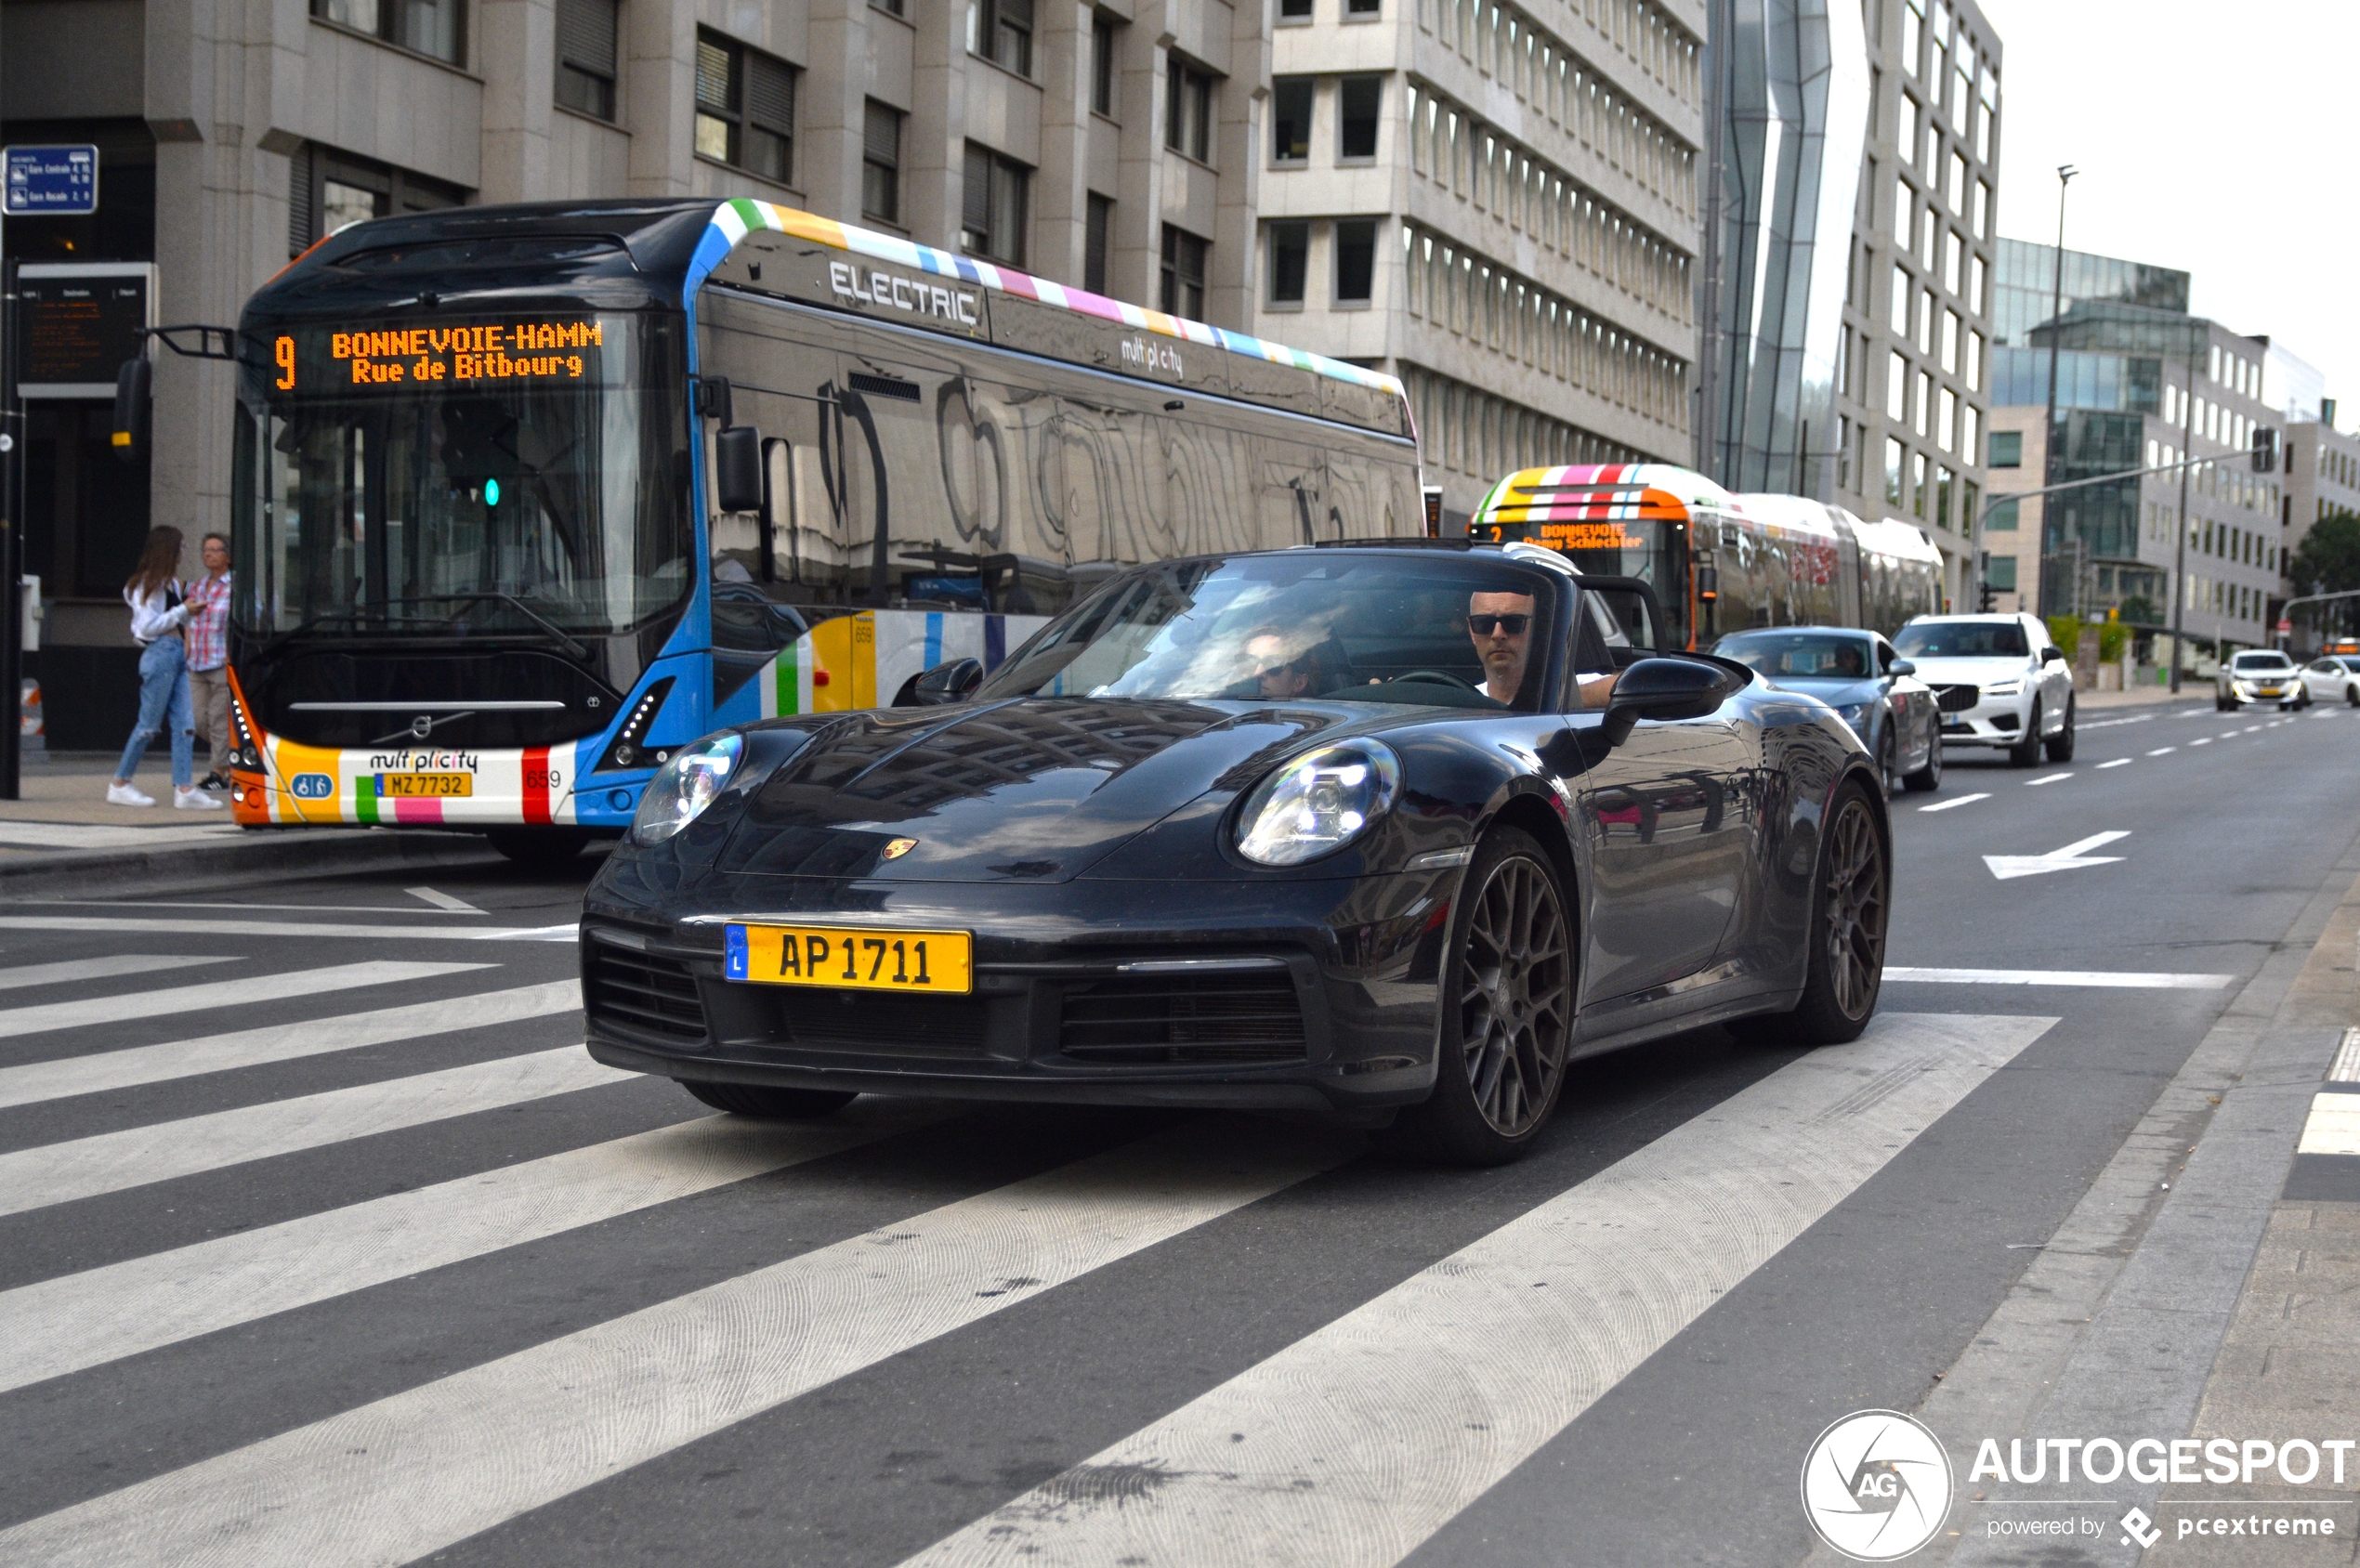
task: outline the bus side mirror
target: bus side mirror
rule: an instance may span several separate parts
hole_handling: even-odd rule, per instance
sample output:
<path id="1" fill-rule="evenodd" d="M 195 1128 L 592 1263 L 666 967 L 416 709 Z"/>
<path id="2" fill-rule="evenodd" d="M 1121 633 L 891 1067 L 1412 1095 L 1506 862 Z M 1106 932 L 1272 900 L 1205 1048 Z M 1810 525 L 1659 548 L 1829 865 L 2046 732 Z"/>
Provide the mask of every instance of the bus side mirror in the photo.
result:
<path id="1" fill-rule="evenodd" d="M 747 426 L 723 429 L 715 436 L 715 493 L 717 509 L 725 513 L 761 513 L 764 505 L 764 482 L 761 437 L 756 427 Z"/>
<path id="2" fill-rule="evenodd" d="M 127 464 L 137 465 L 146 460 L 151 438 L 152 365 L 145 357 L 125 361 L 118 370 L 111 447 L 116 457 Z"/>

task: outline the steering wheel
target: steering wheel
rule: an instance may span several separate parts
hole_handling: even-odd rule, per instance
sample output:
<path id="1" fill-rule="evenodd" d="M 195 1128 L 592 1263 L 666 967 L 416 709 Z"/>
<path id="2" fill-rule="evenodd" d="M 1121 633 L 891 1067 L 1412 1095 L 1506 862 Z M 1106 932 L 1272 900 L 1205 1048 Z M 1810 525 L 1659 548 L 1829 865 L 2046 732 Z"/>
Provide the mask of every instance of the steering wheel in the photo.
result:
<path id="1" fill-rule="evenodd" d="M 1393 677 L 1387 684 L 1432 683 L 1453 687 L 1471 694 L 1481 695 L 1474 685 L 1454 674 L 1440 671 L 1422 670 Z"/>

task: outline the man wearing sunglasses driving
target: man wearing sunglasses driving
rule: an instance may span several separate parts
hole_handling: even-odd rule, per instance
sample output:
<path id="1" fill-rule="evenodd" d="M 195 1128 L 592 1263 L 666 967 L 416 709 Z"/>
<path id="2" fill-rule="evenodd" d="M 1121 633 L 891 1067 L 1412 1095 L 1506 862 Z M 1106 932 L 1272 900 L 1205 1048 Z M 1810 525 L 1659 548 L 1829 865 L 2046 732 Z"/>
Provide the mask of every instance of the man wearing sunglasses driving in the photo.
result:
<path id="1" fill-rule="evenodd" d="M 1488 678 L 1478 690 L 1506 706 L 1514 706 L 1524 681 L 1528 660 L 1535 600 L 1532 595 L 1503 592 L 1477 592 L 1471 595 L 1467 627 Z M 1575 675 L 1583 707 L 1603 707 L 1610 697 L 1617 673 L 1580 672 Z"/>

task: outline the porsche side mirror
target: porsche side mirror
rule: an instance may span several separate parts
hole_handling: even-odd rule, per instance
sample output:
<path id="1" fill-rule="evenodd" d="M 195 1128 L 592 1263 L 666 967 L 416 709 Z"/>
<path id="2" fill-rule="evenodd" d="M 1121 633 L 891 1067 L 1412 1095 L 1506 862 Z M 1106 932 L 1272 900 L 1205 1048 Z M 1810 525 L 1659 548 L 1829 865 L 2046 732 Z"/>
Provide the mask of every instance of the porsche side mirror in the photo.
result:
<path id="1" fill-rule="evenodd" d="M 985 673 L 981 661 L 972 658 L 961 658 L 937 666 L 913 678 L 893 705 L 898 707 L 951 705 L 964 700 L 979 687 Z"/>
<path id="2" fill-rule="evenodd" d="M 761 513 L 764 501 L 763 470 L 760 432 L 754 426 L 723 429 L 715 436 L 715 499 L 717 509 L 725 513 Z"/>
<path id="3" fill-rule="evenodd" d="M 1623 744 L 1639 719 L 1672 720 L 1699 717 L 1713 711 L 1724 691 L 1724 678 L 1721 671 L 1707 663 L 1677 659 L 1650 658 L 1642 660 L 1619 673 L 1600 729 L 1609 747 Z"/>
<path id="4" fill-rule="evenodd" d="M 1914 662 L 1906 659 L 1895 659 L 1888 667 L 1888 673 L 1895 676 L 1907 676 L 1915 675 L 1917 667 Z"/>

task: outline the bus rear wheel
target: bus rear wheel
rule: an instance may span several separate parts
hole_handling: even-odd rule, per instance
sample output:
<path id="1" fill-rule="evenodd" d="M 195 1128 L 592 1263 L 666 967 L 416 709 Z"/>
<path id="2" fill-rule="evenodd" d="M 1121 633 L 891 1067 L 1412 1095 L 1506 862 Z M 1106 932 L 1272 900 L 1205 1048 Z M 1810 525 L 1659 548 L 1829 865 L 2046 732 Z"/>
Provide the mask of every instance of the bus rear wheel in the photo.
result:
<path id="1" fill-rule="evenodd" d="M 574 863 L 591 838 L 583 830 L 565 828 L 502 828 L 487 830 L 485 836 L 491 847 L 507 860 L 525 869 L 540 871 L 561 871 Z"/>

